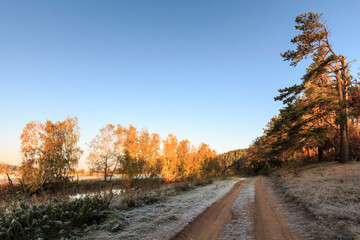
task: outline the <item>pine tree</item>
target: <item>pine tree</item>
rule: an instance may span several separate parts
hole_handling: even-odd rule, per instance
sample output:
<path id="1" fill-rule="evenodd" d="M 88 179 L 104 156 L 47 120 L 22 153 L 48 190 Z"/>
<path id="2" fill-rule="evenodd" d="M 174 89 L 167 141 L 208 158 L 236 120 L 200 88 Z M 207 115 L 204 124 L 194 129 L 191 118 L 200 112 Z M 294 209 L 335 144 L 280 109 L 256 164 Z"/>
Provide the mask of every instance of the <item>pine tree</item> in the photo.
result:
<path id="1" fill-rule="evenodd" d="M 329 33 L 323 19 L 321 14 L 317 14 L 309 12 L 300 15 L 296 17 L 296 29 L 302 32 L 290 41 L 297 45 L 296 50 L 289 50 L 280 55 L 287 61 L 291 61 L 290 65 L 295 66 L 303 59 L 309 56 L 313 59 L 313 62 L 304 76 L 302 85 L 294 87 L 283 92 L 283 97 L 289 97 L 289 101 L 295 98 L 294 96 L 298 94 L 305 89 L 306 84 L 316 79 L 322 78 L 329 87 L 335 85 L 337 96 L 336 122 L 339 126 L 340 134 L 340 162 L 349 162 L 349 134 L 348 123 L 349 119 L 348 108 L 348 101 L 349 87 L 352 78 L 349 73 L 349 65 L 345 56 L 335 53 L 329 41 Z"/>

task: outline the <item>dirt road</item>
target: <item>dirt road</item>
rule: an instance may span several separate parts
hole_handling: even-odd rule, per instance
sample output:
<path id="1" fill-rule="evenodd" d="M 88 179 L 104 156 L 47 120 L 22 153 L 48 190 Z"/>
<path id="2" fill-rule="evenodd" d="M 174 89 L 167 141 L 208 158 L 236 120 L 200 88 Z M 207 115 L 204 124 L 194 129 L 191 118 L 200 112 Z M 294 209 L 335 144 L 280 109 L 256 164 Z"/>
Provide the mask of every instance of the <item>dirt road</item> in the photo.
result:
<path id="1" fill-rule="evenodd" d="M 255 203 L 252 204 L 251 214 L 253 215 L 254 227 L 250 235 L 259 240 L 301 240 L 300 235 L 292 231 L 288 225 L 288 222 L 272 195 L 264 186 L 264 177 L 260 176 L 255 180 Z M 241 194 L 241 190 L 246 183 L 246 181 L 242 181 L 235 184 L 231 191 L 222 198 L 207 209 L 201 214 L 191 223 L 171 239 L 176 240 L 217 240 L 221 235 L 222 231 L 222 227 L 231 222 L 236 217 L 232 212 L 232 205 L 238 194 Z"/>
<path id="2" fill-rule="evenodd" d="M 239 193 L 245 182 L 246 181 L 240 181 L 221 199 L 208 208 L 201 214 L 191 223 L 180 232 L 171 239 L 176 240 L 188 240 L 192 239 L 197 240 L 217 240 L 221 233 L 221 228 L 226 224 L 232 220 L 232 205 L 234 201 Z"/>
<path id="3" fill-rule="evenodd" d="M 255 231 L 255 239 L 278 240 L 298 240 L 302 239 L 299 234 L 292 231 L 288 225 L 288 221 L 282 212 L 279 206 L 275 201 L 271 193 L 265 188 L 264 183 L 264 177 L 258 176 L 255 185 L 255 205 L 254 209 Z"/>

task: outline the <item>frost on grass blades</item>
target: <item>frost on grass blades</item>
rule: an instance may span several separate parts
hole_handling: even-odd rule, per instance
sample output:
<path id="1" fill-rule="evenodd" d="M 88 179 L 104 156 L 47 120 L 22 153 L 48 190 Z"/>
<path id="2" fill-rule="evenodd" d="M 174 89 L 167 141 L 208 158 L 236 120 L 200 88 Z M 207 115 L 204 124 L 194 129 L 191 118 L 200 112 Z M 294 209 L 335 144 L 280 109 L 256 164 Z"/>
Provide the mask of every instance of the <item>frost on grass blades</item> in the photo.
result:
<path id="1" fill-rule="evenodd" d="M 287 215 L 289 220 L 298 231 L 303 233 L 306 237 L 314 239 L 360 239 L 360 227 L 359 223 L 360 219 L 360 187 L 360 163 L 351 163 L 347 165 L 342 165 L 331 163 L 322 163 L 324 164 L 311 165 L 299 171 L 296 175 L 286 171 L 278 171 L 272 179 L 274 185 L 274 189 L 278 189 L 282 197 L 281 202 L 288 205 L 288 209 Z M 312 217 L 300 216 L 295 218 L 293 211 L 294 207 L 299 207 Z M 289 205 L 289 201 L 295 202 L 296 206 Z M 300 220 L 302 224 L 299 224 Z"/>
<path id="2" fill-rule="evenodd" d="M 244 187 L 234 202 L 232 207 L 232 211 L 236 219 L 231 222 L 224 227 L 222 237 L 221 235 L 220 240 L 248 240 L 252 239 L 248 233 L 253 228 L 253 223 L 251 217 L 251 213 L 249 207 L 250 204 L 254 203 L 254 180 L 249 180 Z"/>
<path id="3" fill-rule="evenodd" d="M 88 196 L 89 197 L 93 197 L 99 195 L 108 195 L 112 194 L 119 195 L 123 194 L 126 191 L 123 189 L 113 189 L 110 191 L 111 190 L 102 191 L 91 193 L 79 193 L 72 195 L 69 196 L 70 200 L 77 199 L 79 199 L 84 198 Z"/>
<path id="4" fill-rule="evenodd" d="M 166 199 L 166 201 L 160 202 L 154 204 L 119 212 L 119 218 L 124 219 L 128 224 L 123 230 L 115 233 L 111 233 L 107 231 L 103 231 L 97 232 L 85 237 L 87 239 L 147 239 L 151 240 L 160 239 L 169 239 L 184 228 L 186 225 L 194 219 L 208 207 L 229 192 L 234 185 L 240 179 L 233 179 L 227 180 L 216 181 L 212 184 L 194 189 Z"/>

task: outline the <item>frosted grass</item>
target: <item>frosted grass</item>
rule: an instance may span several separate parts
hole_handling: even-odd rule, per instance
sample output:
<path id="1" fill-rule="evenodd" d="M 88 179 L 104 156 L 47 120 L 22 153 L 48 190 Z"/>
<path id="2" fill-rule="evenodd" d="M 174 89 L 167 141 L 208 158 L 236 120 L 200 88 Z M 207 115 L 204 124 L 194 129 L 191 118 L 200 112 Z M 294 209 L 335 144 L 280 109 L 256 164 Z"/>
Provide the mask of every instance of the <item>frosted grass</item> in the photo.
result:
<path id="1" fill-rule="evenodd" d="M 240 179 L 233 179 L 227 180 L 216 181 L 212 184 L 194 189 L 166 199 L 165 201 L 154 204 L 119 212 L 119 218 L 124 219 L 128 222 L 128 226 L 121 231 L 114 233 L 110 233 L 106 231 L 97 232 L 91 236 L 86 236 L 86 239 L 139 239 L 144 240 L 169 239 L 179 232 L 189 223 L 193 220 L 208 207 L 225 195 Z"/>
<path id="2" fill-rule="evenodd" d="M 252 215 L 249 205 L 254 203 L 255 192 L 254 191 L 254 180 L 249 180 L 239 194 L 235 200 L 232 207 L 232 212 L 237 218 L 231 222 L 223 227 L 223 231 L 221 236 L 218 240 L 249 240 L 254 239 L 248 234 L 253 228 L 253 221 L 251 217 Z"/>

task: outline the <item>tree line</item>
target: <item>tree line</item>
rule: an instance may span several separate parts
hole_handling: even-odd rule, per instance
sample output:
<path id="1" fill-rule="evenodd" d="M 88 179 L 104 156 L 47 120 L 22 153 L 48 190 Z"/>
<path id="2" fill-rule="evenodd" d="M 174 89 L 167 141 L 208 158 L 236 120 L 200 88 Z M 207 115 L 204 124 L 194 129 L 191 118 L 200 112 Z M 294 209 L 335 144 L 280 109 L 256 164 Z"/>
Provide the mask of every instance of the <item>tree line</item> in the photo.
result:
<path id="1" fill-rule="evenodd" d="M 203 143 L 198 147 L 191 145 L 188 139 L 179 141 L 173 134 L 169 134 L 163 141 L 157 133 L 149 133 L 147 129 L 143 129 L 139 131 L 132 124 L 128 128 L 118 125 L 107 124 L 104 128 L 100 129 L 99 133 L 91 142 L 87 160 L 91 171 L 104 173 L 104 181 L 110 180 L 114 173 L 118 173 L 123 174 L 127 181 L 131 182 L 136 177 L 161 177 L 167 181 L 184 180 L 198 178 L 203 178 L 217 176 L 221 171 L 216 152 L 210 148 L 207 144 Z"/>
<path id="2" fill-rule="evenodd" d="M 215 151 L 210 148 L 208 144 L 202 143 L 197 147 L 193 145 L 186 139 L 179 141 L 173 134 L 169 134 L 163 141 L 157 133 L 149 133 L 146 128 L 139 131 L 132 125 L 126 126 L 107 124 L 99 132 L 89 144 L 89 150 L 86 158 L 89 170 L 103 175 L 104 181 L 111 181 L 114 175 L 121 174 L 129 184 L 136 178 L 162 178 L 166 181 L 174 181 L 215 177 L 226 172 L 230 160 L 219 158 Z M 79 146 L 80 132 L 77 118 L 68 117 L 63 121 L 53 122 L 49 120 L 44 123 L 37 121 L 30 121 L 24 128 L 20 137 L 22 161 L 20 169 L 22 183 L 29 186 L 34 190 L 42 187 L 46 184 L 70 180 L 75 173 L 80 157 L 83 153 Z"/>
<path id="3" fill-rule="evenodd" d="M 289 61 L 291 66 L 295 66 L 304 59 L 309 58 L 311 62 L 302 78 L 300 83 L 280 90 L 275 100 L 282 101 L 284 106 L 277 116 L 273 117 L 267 125 L 262 136 L 258 137 L 249 148 L 247 164 L 257 172 L 282 165 L 283 163 L 299 159 L 315 159 L 319 161 L 330 160 L 336 160 L 342 163 L 348 162 L 352 159 L 359 159 L 360 153 L 359 119 L 360 113 L 360 85 L 350 73 L 350 66 L 355 60 L 348 61 L 347 57 L 336 52 L 329 40 L 329 32 L 322 15 L 310 12 L 296 16 L 296 29 L 301 32 L 290 41 L 296 46 L 295 50 L 289 50 L 281 54 L 285 61 Z"/>
<path id="4" fill-rule="evenodd" d="M 219 160 L 221 167 L 222 165 L 222 170 L 224 174 L 229 175 L 241 173 L 249 173 L 249 169 L 248 169 L 246 164 L 247 158 L 247 149 L 237 149 L 235 150 L 229 151 L 225 153 L 221 154 L 218 155 L 218 162 Z"/>

